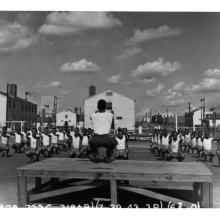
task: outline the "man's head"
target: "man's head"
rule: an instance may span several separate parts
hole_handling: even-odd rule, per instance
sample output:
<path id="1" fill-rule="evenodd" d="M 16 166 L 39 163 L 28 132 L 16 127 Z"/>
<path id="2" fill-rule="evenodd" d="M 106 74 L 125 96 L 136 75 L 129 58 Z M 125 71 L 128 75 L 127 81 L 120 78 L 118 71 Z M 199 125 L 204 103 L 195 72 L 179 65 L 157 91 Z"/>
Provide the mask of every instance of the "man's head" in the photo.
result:
<path id="1" fill-rule="evenodd" d="M 106 101 L 104 99 L 100 99 L 97 104 L 97 107 L 99 111 L 104 112 L 106 109 Z"/>

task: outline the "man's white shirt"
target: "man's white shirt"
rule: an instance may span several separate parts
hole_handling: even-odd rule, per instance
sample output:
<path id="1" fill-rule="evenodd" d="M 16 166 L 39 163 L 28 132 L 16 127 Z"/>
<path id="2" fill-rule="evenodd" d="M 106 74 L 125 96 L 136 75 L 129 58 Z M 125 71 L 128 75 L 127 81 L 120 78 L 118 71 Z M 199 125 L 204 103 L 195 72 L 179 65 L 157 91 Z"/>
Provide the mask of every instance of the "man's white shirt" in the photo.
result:
<path id="1" fill-rule="evenodd" d="M 93 113 L 91 116 L 91 120 L 94 132 L 94 133 L 99 135 L 108 134 L 110 133 L 111 126 L 113 118 L 113 114 L 109 112 L 96 112 L 98 113 Z"/>

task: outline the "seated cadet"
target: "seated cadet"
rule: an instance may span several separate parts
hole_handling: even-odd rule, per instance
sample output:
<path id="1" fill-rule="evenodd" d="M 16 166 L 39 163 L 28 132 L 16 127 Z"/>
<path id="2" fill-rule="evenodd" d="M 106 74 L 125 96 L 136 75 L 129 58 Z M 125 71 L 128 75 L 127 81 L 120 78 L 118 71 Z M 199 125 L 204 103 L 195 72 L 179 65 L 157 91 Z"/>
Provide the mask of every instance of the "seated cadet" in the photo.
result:
<path id="1" fill-rule="evenodd" d="M 80 153 L 81 157 L 87 157 L 89 153 L 89 139 L 87 129 L 84 128 L 83 131 L 82 142 L 82 146 L 80 150 Z"/>
<path id="2" fill-rule="evenodd" d="M 15 153 L 21 153 L 24 149 L 24 147 L 22 145 L 22 134 L 20 133 L 20 129 L 17 129 L 12 135 L 16 136 L 15 137 L 15 141 L 13 145 L 12 144 L 12 149 L 14 149 Z"/>
<path id="3" fill-rule="evenodd" d="M 195 157 L 197 152 L 197 138 L 196 133 L 197 132 L 193 131 L 190 136 L 191 142 L 191 146 L 192 156 Z"/>
<path id="4" fill-rule="evenodd" d="M 217 141 L 217 146 L 216 155 L 218 159 L 218 165 L 220 168 L 220 139 L 218 136 Z"/>
<path id="5" fill-rule="evenodd" d="M 64 135 L 64 151 L 68 151 L 66 150 L 70 149 L 71 145 L 70 132 L 69 133 L 68 128 L 65 128 Z"/>
<path id="6" fill-rule="evenodd" d="M 123 131 L 121 130 L 119 130 L 116 136 L 116 142 L 117 142 L 115 155 L 116 159 L 122 159 L 127 160 L 128 158 L 128 151 L 126 147 L 126 138 L 123 134 Z"/>
<path id="7" fill-rule="evenodd" d="M 25 150 L 28 150 L 27 135 L 25 131 L 23 131 L 21 132 L 22 138 L 22 144 Z"/>
<path id="8" fill-rule="evenodd" d="M 123 128 L 122 130 L 124 137 L 125 135 L 126 143 L 126 149 L 128 149 L 129 136 L 127 128 Z"/>
<path id="9" fill-rule="evenodd" d="M 74 158 L 76 157 L 80 157 L 80 153 L 81 137 L 79 131 L 79 129 L 77 128 L 74 133 L 75 133 L 73 137 L 72 138 L 70 153 L 70 157 Z"/>
<path id="10" fill-rule="evenodd" d="M 182 140 L 180 144 L 180 152 L 181 150 L 184 154 L 186 150 L 185 141 L 184 143 L 185 130 L 183 129 L 178 129 L 177 139 Z"/>
<path id="11" fill-rule="evenodd" d="M 184 139 L 184 143 L 185 147 L 184 152 L 192 153 L 191 137 L 191 132 L 190 134 L 189 129 L 185 129 Z"/>
<path id="12" fill-rule="evenodd" d="M 102 162 L 100 161 L 107 162 L 111 162 L 113 158 L 113 154 L 116 143 L 115 138 L 110 135 L 110 131 L 114 120 L 114 115 L 110 112 L 106 111 L 106 101 L 102 99 L 100 100 L 99 100 L 97 104 L 98 112 L 93 113 L 90 118 L 91 120 L 94 131 L 94 135 L 90 141 L 90 159 L 95 162 Z"/>
<path id="13" fill-rule="evenodd" d="M 157 147 L 156 147 L 158 154 L 158 156 L 162 156 L 162 142 L 161 144 L 163 131 L 162 129 L 159 129 L 157 135 Z"/>
<path id="14" fill-rule="evenodd" d="M 54 154 L 58 154 L 58 135 L 56 134 L 56 130 L 54 127 L 53 129 L 49 136 L 50 136 L 50 153 Z"/>
<path id="15" fill-rule="evenodd" d="M 155 150 L 157 146 L 157 129 L 154 129 L 151 137 L 151 141 L 150 146 L 152 154 L 153 153 L 155 153 Z"/>
<path id="16" fill-rule="evenodd" d="M 166 154 L 169 153 L 169 147 L 170 135 L 168 133 L 167 129 L 163 129 L 163 131 L 161 141 L 161 151 L 162 159 L 166 159 Z"/>
<path id="17" fill-rule="evenodd" d="M 204 161 L 208 161 L 207 160 L 209 156 L 209 162 L 212 162 L 215 155 L 213 148 L 213 141 L 214 141 L 218 140 L 214 138 L 211 138 L 208 131 L 205 132 L 205 137 L 203 139 L 203 149 L 201 153 L 201 157 Z"/>
<path id="18" fill-rule="evenodd" d="M 62 128 L 61 127 L 57 133 L 56 133 L 58 136 L 58 146 L 59 150 L 63 151 L 65 149 L 64 138 L 64 133 Z"/>
<path id="19" fill-rule="evenodd" d="M 37 135 L 36 131 L 31 132 L 30 134 L 30 131 L 27 135 L 27 140 L 28 140 L 30 144 L 30 148 L 26 151 L 26 156 L 31 159 L 31 162 L 38 161 L 39 159 L 39 141 L 36 135 Z"/>
<path id="20" fill-rule="evenodd" d="M 177 134 L 178 136 L 177 132 L 173 132 L 172 137 L 170 140 L 169 145 L 170 145 L 169 149 L 169 153 L 168 153 L 166 158 L 167 158 L 168 161 L 170 161 L 175 158 L 179 161 L 180 161 L 180 162 L 184 160 L 185 156 L 184 155 L 180 150 L 180 145 L 182 141 L 181 139 L 178 139 Z"/>
<path id="21" fill-rule="evenodd" d="M 196 156 L 198 158 L 200 158 L 201 154 L 201 153 L 203 150 L 203 138 L 205 137 L 202 136 L 202 132 L 200 129 L 198 132 L 197 141 Z"/>
<path id="22" fill-rule="evenodd" d="M 42 144 L 39 150 L 39 154 L 41 153 L 46 157 L 50 157 L 50 138 L 48 134 L 48 128 L 46 128 L 45 127 L 44 132 L 42 132 L 40 136 Z"/>
<path id="23" fill-rule="evenodd" d="M 9 136 L 7 134 L 7 128 L 6 126 L 2 128 L 2 133 L 0 137 L 0 151 L 2 156 L 4 157 L 9 155 L 10 148 L 9 143 Z"/>

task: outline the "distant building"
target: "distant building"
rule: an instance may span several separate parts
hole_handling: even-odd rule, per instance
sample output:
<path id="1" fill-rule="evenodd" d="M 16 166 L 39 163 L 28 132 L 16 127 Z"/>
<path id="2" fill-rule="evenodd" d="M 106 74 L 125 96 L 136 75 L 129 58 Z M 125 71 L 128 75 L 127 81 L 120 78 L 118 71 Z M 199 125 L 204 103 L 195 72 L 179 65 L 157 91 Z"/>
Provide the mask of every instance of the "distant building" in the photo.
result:
<path id="1" fill-rule="evenodd" d="M 55 116 L 57 112 L 57 97 L 55 96 L 41 96 L 40 112 L 40 116 L 41 116 L 44 122 L 50 120 L 48 121 L 53 121 L 55 120 Z"/>
<path id="2" fill-rule="evenodd" d="M 187 113 L 185 113 L 185 118 L 186 126 L 191 127 L 196 126 L 194 127 L 198 126 L 201 126 L 201 118 L 203 121 L 203 110 L 199 108 L 197 109 L 195 109 Z M 210 112 L 204 112 L 204 119 L 207 117 L 205 116 L 211 114 L 211 112 Z"/>
<path id="3" fill-rule="evenodd" d="M 97 104 L 98 100 L 102 99 L 106 100 L 107 104 L 107 111 L 113 111 L 114 113 L 115 128 L 121 127 L 125 127 L 131 130 L 135 129 L 135 102 L 134 100 L 119 94 L 110 90 L 106 91 L 96 95 L 92 96 L 84 101 L 84 113 L 85 127 L 92 127 L 91 121 L 90 118 L 91 114 L 95 112 L 97 109 Z"/>
<path id="4" fill-rule="evenodd" d="M 89 97 L 96 95 L 96 87 L 92 85 L 90 86 L 89 87 Z"/>
<path id="5" fill-rule="evenodd" d="M 56 126 L 76 126 L 77 124 L 76 118 L 76 114 L 69 110 L 67 110 L 65 111 L 59 112 L 56 116 Z"/>
<path id="6" fill-rule="evenodd" d="M 34 103 L 28 101 L 19 97 L 17 97 L 17 85 L 15 84 L 8 84 L 7 89 L 7 93 L 0 91 L 0 125 L 5 125 L 7 121 L 7 125 L 8 124 L 12 122 L 21 122 L 32 123 L 36 123 L 37 119 L 37 105 Z"/>

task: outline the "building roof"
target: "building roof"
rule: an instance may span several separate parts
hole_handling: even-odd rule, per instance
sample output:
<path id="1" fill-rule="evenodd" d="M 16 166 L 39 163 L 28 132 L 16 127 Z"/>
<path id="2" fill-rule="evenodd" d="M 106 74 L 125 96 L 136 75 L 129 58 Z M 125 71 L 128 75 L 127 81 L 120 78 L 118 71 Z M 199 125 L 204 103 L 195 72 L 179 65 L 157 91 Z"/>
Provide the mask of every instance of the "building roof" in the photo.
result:
<path id="1" fill-rule="evenodd" d="M 77 114 L 72 111 L 68 109 L 69 110 L 64 110 L 57 113 L 57 114 L 64 113 L 65 111 L 65 113 L 69 112 L 75 114 Z"/>
<path id="2" fill-rule="evenodd" d="M 85 100 L 85 101 L 93 98 L 102 94 L 106 93 L 107 92 L 111 92 L 116 94 L 120 96 L 122 96 L 134 102 L 135 102 L 135 100 L 128 97 L 120 94 L 109 89 L 106 90 L 102 92 L 92 96 L 86 99 Z"/>
<path id="3" fill-rule="evenodd" d="M 37 106 L 38 105 L 34 103 L 21 98 L 16 96 L 16 97 L 9 95 L 9 97 L 15 99 L 19 101 L 25 102 L 30 104 L 35 105 Z M 7 96 L 7 93 L 0 91 L 0 95 L 1 94 L 5 96 Z"/>

